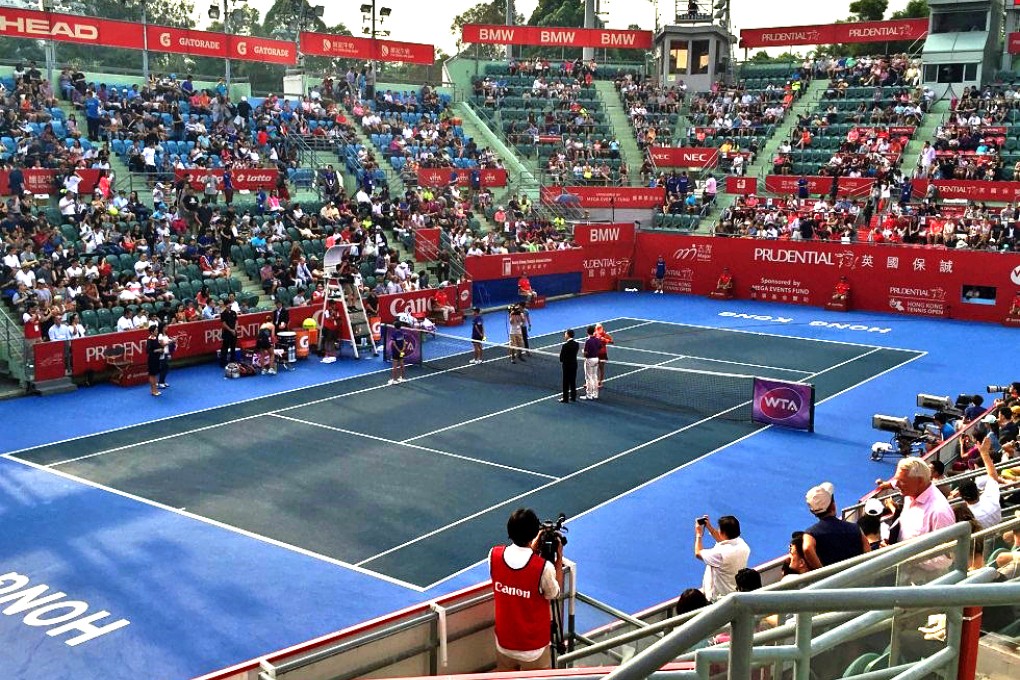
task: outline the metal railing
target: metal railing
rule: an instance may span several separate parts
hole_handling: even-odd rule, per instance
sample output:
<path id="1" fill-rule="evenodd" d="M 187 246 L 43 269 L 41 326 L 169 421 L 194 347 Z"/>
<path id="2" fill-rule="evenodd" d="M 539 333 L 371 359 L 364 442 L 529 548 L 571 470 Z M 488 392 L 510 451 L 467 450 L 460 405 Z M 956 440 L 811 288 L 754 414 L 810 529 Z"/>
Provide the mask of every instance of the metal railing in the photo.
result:
<path id="1" fill-rule="evenodd" d="M 26 342 L 23 328 L 19 325 L 4 311 L 0 311 L 0 363 L 6 364 L 6 372 L 23 387 L 28 385 L 32 376 L 30 347 Z"/>

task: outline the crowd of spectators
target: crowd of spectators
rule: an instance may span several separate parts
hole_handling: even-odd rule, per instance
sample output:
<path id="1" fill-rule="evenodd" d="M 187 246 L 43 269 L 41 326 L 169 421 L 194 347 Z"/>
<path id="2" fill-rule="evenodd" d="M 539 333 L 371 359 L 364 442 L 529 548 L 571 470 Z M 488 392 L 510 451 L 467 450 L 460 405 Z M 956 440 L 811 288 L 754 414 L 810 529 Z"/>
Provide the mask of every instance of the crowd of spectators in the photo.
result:
<path id="1" fill-rule="evenodd" d="M 667 146 L 672 145 L 675 122 L 685 99 L 687 87 L 683 81 L 676 85 L 667 86 L 650 79 L 642 79 L 629 73 L 615 79 L 615 86 L 620 96 L 636 137 L 639 148 L 643 149 L 654 145 Z"/>

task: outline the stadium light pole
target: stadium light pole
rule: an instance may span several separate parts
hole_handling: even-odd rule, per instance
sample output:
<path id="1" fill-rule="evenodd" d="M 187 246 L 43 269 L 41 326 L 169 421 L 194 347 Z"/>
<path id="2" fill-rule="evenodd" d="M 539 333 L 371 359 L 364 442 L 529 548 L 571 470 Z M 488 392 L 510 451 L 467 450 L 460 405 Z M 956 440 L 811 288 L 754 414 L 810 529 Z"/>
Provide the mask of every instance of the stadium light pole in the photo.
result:
<path id="1" fill-rule="evenodd" d="M 379 26 L 383 23 L 386 17 L 391 16 L 392 12 L 391 8 L 385 6 L 377 8 L 377 4 L 376 0 L 371 0 L 371 2 L 365 3 L 360 6 L 360 10 L 363 16 L 363 21 L 366 25 L 363 29 L 364 33 L 369 35 L 372 41 L 373 56 L 376 49 L 376 40 L 379 35 L 386 36 L 390 36 L 390 31 L 381 29 L 377 27 L 377 18 Z M 378 70 L 375 58 L 371 59 L 372 73 L 378 76 Z"/>
<path id="2" fill-rule="evenodd" d="M 208 11 L 208 16 L 211 20 L 216 21 L 222 16 L 223 24 L 223 32 L 225 36 L 230 35 L 230 21 L 232 17 L 232 13 L 228 5 L 232 4 L 236 5 L 242 3 L 246 3 L 248 0 L 222 0 L 222 13 L 219 4 L 211 4 Z M 225 60 L 225 81 L 228 88 L 231 83 L 231 61 L 228 55 Z M 239 12 L 239 8 L 233 10 Z"/>
<path id="3" fill-rule="evenodd" d="M 44 51 L 47 74 L 47 79 L 52 86 L 54 74 L 54 66 L 56 59 L 55 42 L 51 39 L 46 41 Z M 54 11 L 53 0 L 40 0 L 40 7 L 43 12 L 49 13 Z"/>

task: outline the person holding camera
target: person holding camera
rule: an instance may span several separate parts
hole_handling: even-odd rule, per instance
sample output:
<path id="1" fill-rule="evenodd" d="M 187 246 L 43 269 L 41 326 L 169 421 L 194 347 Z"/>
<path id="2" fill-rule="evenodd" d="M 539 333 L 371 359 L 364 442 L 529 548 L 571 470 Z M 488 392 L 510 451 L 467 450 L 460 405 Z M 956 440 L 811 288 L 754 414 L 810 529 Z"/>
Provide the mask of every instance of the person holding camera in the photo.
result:
<path id="1" fill-rule="evenodd" d="M 514 304 L 509 307 L 508 312 L 510 356 L 511 363 L 516 363 L 518 359 L 524 361 L 524 349 L 523 329 L 526 322 L 522 313 L 520 305 Z"/>
<path id="2" fill-rule="evenodd" d="M 518 671 L 547 669 L 551 667 L 550 631 L 552 618 L 550 602 L 559 596 L 563 581 L 562 540 L 556 537 L 556 553 L 554 562 L 544 559 L 539 553 L 542 525 L 536 513 L 532 509 L 519 508 L 510 515 L 507 524 L 507 531 L 512 544 L 494 546 L 489 553 L 490 573 L 494 594 L 497 671 Z"/>
<path id="3" fill-rule="evenodd" d="M 736 573 L 747 567 L 750 548 L 740 536 L 740 522 L 733 516 L 720 517 L 718 530 L 711 525 L 708 515 L 706 515 L 697 519 L 695 527 L 694 553 L 696 558 L 705 562 L 702 590 L 711 603 L 737 590 Z M 717 543 L 711 548 L 703 548 L 703 534 L 706 530 Z"/>

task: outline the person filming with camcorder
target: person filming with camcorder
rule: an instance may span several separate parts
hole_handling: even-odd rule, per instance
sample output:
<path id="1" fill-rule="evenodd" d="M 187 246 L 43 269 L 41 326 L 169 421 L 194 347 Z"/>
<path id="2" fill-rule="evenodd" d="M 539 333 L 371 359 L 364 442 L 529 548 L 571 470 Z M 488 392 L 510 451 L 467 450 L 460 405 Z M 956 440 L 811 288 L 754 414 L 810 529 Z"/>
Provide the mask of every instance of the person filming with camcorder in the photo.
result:
<path id="1" fill-rule="evenodd" d="M 566 516 L 561 514 L 555 522 L 542 522 L 532 509 L 520 508 L 512 512 L 507 523 L 507 532 L 512 544 L 494 546 L 488 555 L 494 595 L 497 671 L 516 671 L 550 669 L 552 662 L 551 644 L 559 637 L 555 624 L 553 600 L 559 597 L 563 583 L 563 547 L 567 542 L 562 524 Z"/>

